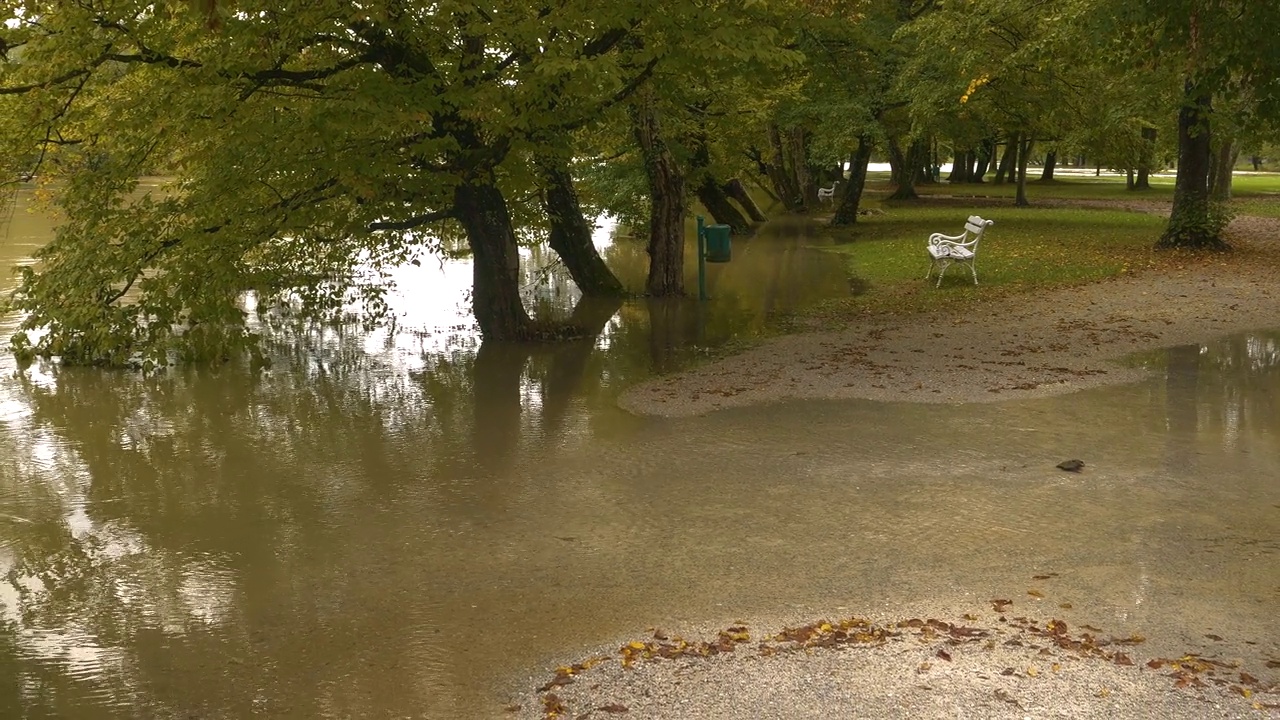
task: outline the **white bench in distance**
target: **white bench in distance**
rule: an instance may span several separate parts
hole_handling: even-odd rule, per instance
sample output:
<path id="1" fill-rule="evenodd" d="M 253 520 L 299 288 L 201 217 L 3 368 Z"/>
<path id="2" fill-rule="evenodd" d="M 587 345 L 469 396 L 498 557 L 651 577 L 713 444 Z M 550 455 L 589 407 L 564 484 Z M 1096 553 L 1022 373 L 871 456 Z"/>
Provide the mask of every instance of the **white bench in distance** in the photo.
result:
<path id="1" fill-rule="evenodd" d="M 819 200 L 822 201 L 832 201 L 834 197 L 835 189 L 838 183 L 834 182 L 830 188 L 823 188 L 819 187 L 817 191 Z"/>
<path id="2" fill-rule="evenodd" d="M 954 263 L 967 263 L 971 269 L 974 285 L 978 284 L 975 263 L 979 242 L 982 238 L 986 229 L 995 223 L 975 215 L 968 218 L 962 234 L 955 236 L 949 236 L 939 233 L 930 234 L 927 249 L 931 262 L 930 267 L 925 279 L 929 279 L 935 269 L 939 271 L 936 287 L 940 287 L 941 282 L 947 268 Z"/>

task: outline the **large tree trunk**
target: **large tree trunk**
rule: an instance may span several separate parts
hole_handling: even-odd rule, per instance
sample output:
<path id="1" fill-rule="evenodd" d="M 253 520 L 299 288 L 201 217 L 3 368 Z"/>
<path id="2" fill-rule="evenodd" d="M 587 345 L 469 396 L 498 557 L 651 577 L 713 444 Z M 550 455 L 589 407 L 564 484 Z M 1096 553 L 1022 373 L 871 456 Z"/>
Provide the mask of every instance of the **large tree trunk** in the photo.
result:
<path id="1" fill-rule="evenodd" d="M 1157 247 L 1205 248 L 1222 249 L 1227 247 L 1220 237 L 1221 227 L 1212 220 L 1208 185 L 1212 159 L 1209 117 L 1212 110 L 1210 92 L 1187 80 L 1184 87 L 1184 97 L 1178 120 L 1178 139 L 1179 155 L 1174 199 L 1170 219 L 1165 231 L 1157 243 Z"/>
<path id="2" fill-rule="evenodd" d="M 592 241 L 592 228 L 583 215 L 570 173 L 563 164 L 544 158 L 538 163 L 544 184 L 543 203 L 550 225 L 549 244 L 561 258 L 575 283 L 585 296 L 602 297 L 615 297 L 625 295 L 625 288 L 603 260 Z"/>
<path id="3" fill-rule="evenodd" d="M 983 141 L 979 149 L 977 159 L 977 165 L 970 180 L 975 183 L 983 183 L 985 176 L 991 167 L 995 151 L 995 143 L 994 139 L 988 139 Z"/>
<path id="4" fill-rule="evenodd" d="M 907 160 L 901 149 L 897 139 L 890 137 L 887 142 L 887 148 L 889 153 L 890 173 L 890 182 L 896 186 L 904 183 L 906 178 L 909 177 L 909 170 L 907 167 Z"/>
<path id="5" fill-rule="evenodd" d="M 742 182 L 738 178 L 733 178 L 722 186 L 723 192 L 739 204 L 753 222 L 765 222 L 767 218 L 746 189 Z"/>
<path id="6" fill-rule="evenodd" d="M 789 165 L 788 155 L 784 146 L 780 129 L 775 125 L 770 125 L 769 130 L 769 136 L 772 153 L 771 161 L 766 166 L 768 175 L 773 185 L 777 195 L 782 201 L 786 209 L 790 212 L 803 212 L 806 208 L 803 189 L 797 181 L 796 174 Z"/>
<path id="7" fill-rule="evenodd" d="M 1040 179 L 1041 182 L 1050 182 L 1054 180 L 1054 173 L 1056 165 L 1057 157 L 1055 150 L 1046 154 L 1045 160 Z"/>
<path id="8" fill-rule="evenodd" d="M 473 256 L 473 311 L 484 339 L 492 341 L 529 340 L 535 337 L 534 324 L 523 306 L 519 289 L 519 258 L 515 234 L 505 201 L 490 171 L 455 187 L 454 200 L 458 218 L 465 230 Z"/>
<path id="9" fill-rule="evenodd" d="M 1137 174 L 1133 190 L 1145 190 L 1150 189 L 1149 176 L 1154 161 L 1155 147 L 1158 131 L 1154 128 L 1144 127 L 1141 131 L 1142 142 L 1139 165 L 1137 169 Z"/>
<path id="10" fill-rule="evenodd" d="M 1238 159 L 1239 153 L 1238 145 L 1232 141 L 1226 141 L 1221 143 L 1214 154 L 1211 172 L 1209 178 L 1209 193 L 1212 200 L 1220 202 L 1225 202 L 1231 199 L 1233 168 Z"/>
<path id="11" fill-rule="evenodd" d="M 904 170 L 901 178 L 895 190 L 887 199 L 891 200 L 909 200 L 918 199 L 918 195 L 915 190 L 915 183 L 918 170 L 923 161 L 922 159 L 927 151 L 927 146 L 921 141 L 917 140 L 912 143 L 904 157 L 894 141 L 890 141 L 891 159 L 894 155 L 898 156 L 899 164 Z"/>
<path id="12" fill-rule="evenodd" d="M 1019 146 L 1018 155 L 1017 184 L 1015 205 L 1019 207 L 1026 207 L 1030 205 L 1026 195 L 1026 179 L 1028 162 L 1032 146 L 1034 141 L 1028 136 L 1020 134 L 1021 141 Z"/>
<path id="13" fill-rule="evenodd" d="M 1006 148 L 998 167 L 995 179 L 995 184 L 1003 184 L 1007 178 L 1011 181 L 1016 181 L 1015 163 L 1017 156 L 1017 148 L 1020 141 L 1017 133 L 1010 136 L 1006 143 Z"/>
<path id="14" fill-rule="evenodd" d="M 645 291 L 652 296 L 683 295 L 683 271 L 685 232 L 684 221 L 686 212 L 685 179 L 681 169 L 661 136 L 658 118 L 651 95 L 646 91 L 632 107 L 632 116 L 635 135 L 643 154 L 650 193 L 650 215 L 648 253 L 651 261 Z"/>
<path id="15" fill-rule="evenodd" d="M 831 222 L 832 225 L 850 225 L 856 223 L 860 201 L 865 185 L 867 169 L 873 146 L 870 138 L 864 135 L 859 138 L 858 148 L 852 155 L 850 159 L 850 178 L 841 196 L 840 203 Z"/>
<path id="16" fill-rule="evenodd" d="M 810 172 L 807 157 L 807 135 L 802 127 L 797 126 L 791 129 L 788 135 L 788 144 L 790 160 L 790 169 L 794 176 L 796 186 L 800 189 L 805 209 L 813 206 L 817 201 L 817 184 L 815 176 Z"/>
<path id="17" fill-rule="evenodd" d="M 966 170 L 966 164 L 964 160 L 965 153 L 958 149 L 953 150 L 953 166 L 952 170 L 944 181 L 948 183 L 954 183 L 965 182 L 964 177 Z"/>
<path id="18" fill-rule="evenodd" d="M 740 211 L 730 202 L 729 198 L 710 171 L 710 149 L 706 138 L 704 126 L 700 126 L 690 139 L 694 150 L 689 175 L 697 183 L 696 196 L 717 224 L 729 225 L 734 234 L 742 234 L 749 230 L 750 224 Z"/>
<path id="19" fill-rule="evenodd" d="M 925 141 L 927 150 L 921 158 L 922 162 L 917 170 L 917 184 L 935 184 L 937 180 L 934 175 L 933 170 L 935 141 L 932 137 Z"/>
<path id="20" fill-rule="evenodd" d="M 699 200 L 717 224 L 730 225 L 733 234 L 745 234 L 750 228 L 750 223 L 744 215 L 730 202 L 729 198 L 722 188 L 710 175 L 706 175 L 697 190 Z"/>

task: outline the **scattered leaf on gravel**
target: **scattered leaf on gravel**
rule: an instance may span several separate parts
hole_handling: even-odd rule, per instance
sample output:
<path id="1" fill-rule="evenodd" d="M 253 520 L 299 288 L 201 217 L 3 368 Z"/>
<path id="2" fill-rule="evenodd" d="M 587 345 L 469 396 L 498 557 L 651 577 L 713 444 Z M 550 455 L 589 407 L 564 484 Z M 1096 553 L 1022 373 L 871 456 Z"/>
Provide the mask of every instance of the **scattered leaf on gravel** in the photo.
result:
<path id="1" fill-rule="evenodd" d="M 997 612 L 1003 612 L 1009 606 L 1013 604 L 1011 600 L 1005 599 L 992 599 L 993 609 Z"/>
<path id="2" fill-rule="evenodd" d="M 1130 645 L 1143 643 L 1147 640 L 1144 636 L 1135 633 L 1126 638 L 1120 639 L 1112 637 L 1111 641 L 1116 644 L 1126 644 Z"/>
<path id="3" fill-rule="evenodd" d="M 627 707 L 617 703 L 610 703 L 610 704 L 598 707 L 597 710 L 609 713 L 626 713 L 630 711 Z"/>
<path id="4" fill-rule="evenodd" d="M 996 689 L 993 694 L 998 700 L 1021 707 L 1019 701 L 1003 689 Z"/>
<path id="5" fill-rule="evenodd" d="M 937 657 L 948 662 L 952 661 L 952 656 L 944 649 L 939 649 L 936 654 Z"/>
<path id="6" fill-rule="evenodd" d="M 1042 599 L 1045 597 L 1044 593 L 1038 590 L 1034 589 L 1028 589 L 1027 594 L 1038 599 Z"/>
<path id="7" fill-rule="evenodd" d="M 1035 677 L 1039 675 L 1039 670 L 1036 666 L 1032 665 L 1026 669 L 1026 674 L 1031 677 Z"/>
<path id="8" fill-rule="evenodd" d="M 567 708 L 560 698 L 554 694 L 548 694 L 543 699 L 543 710 L 545 718 L 557 718 L 562 716 L 567 712 Z"/>

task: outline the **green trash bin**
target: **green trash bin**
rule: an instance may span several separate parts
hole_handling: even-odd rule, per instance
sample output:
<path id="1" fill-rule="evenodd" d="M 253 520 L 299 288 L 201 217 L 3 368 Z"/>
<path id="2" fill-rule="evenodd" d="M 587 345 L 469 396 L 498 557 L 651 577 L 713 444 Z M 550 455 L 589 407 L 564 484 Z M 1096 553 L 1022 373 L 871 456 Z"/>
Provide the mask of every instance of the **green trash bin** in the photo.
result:
<path id="1" fill-rule="evenodd" d="M 731 226 L 722 224 L 705 225 L 706 255 L 706 261 L 720 263 L 729 262 L 731 258 Z"/>

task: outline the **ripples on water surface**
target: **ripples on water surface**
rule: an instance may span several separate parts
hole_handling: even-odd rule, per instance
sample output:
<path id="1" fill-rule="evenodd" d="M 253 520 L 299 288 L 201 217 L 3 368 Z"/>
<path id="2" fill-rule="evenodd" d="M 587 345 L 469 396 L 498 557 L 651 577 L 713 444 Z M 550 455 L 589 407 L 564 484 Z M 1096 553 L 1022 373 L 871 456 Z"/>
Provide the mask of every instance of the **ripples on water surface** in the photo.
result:
<path id="1" fill-rule="evenodd" d="M 799 246 L 803 239 L 774 237 L 738 246 L 734 265 L 715 269 L 714 302 L 579 308 L 603 329 L 596 340 L 549 348 L 479 347 L 459 299 L 469 273 L 463 263 L 404 271 L 398 332 L 315 331 L 278 346 L 276 368 L 259 377 L 234 368 L 177 370 L 161 376 L 37 367 L 17 376 L 5 357 L 0 413 L 0 716 L 40 717 L 480 717 L 493 709 L 495 686 L 549 658 L 661 625 L 806 608 L 883 608 L 936 595 L 986 594 L 1038 571 L 1060 572 L 1076 603 L 1112 619 L 1194 637 L 1205 631 L 1274 643 L 1274 618 L 1280 607 L 1280 333 L 1260 333 L 1140 358 L 1154 370 L 1150 382 L 1044 400 L 963 407 L 801 402 L 672 422 L 634 418 L 616 409 L 612 398 L 628 383 L 681 364 L 690 349 L 760 330 L 766 316 L 847 291 L 847 278 Z M 48 226 L 17 215 L 0 250 L 5 265 L 30 255 Z M 532 304 L 572 305 L 572 287 L 556 276 L 536 283 L 529 272 Z M 636 282 L 643 250 L 621 241 L 605 251 Z M 1087 473 L 1067 476 L 1051 466 L 1070 455 L 1086 459 Z"/>

